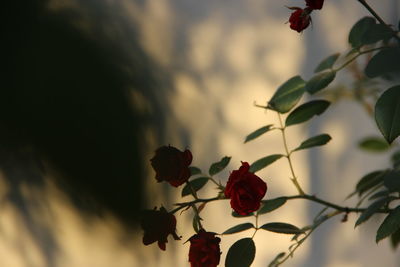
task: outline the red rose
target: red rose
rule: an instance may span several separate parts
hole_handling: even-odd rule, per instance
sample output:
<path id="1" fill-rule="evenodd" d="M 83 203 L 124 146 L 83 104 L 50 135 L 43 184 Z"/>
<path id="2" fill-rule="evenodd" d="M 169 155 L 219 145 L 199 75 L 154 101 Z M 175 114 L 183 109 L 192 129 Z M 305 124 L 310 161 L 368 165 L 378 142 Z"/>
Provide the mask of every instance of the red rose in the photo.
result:
<path id="1" fill-rule="evenodd" d="M 295 10 L 291 15 L 289 19 L 290 27 L 292 29 L 298 31 L 296 32 L 301 32 L 308 27 L 311 21 L 311 17 L 309 15 L 312 11 L 312 10 L 308 8 L 304 9 L 296 7 L 291 8 L 289 9 Z"/>
<path id="2" fill-rule="evenodd" d="M 219 264 L 220 258 L 220 253 L 221 255 L 219 243 L 221 238 L 215 237 L 216 233 L 208 232 L 202 229 L 201 229 L 198 234 L 193 235 L 189 240 L 190 241 L 189 260 L 191 267 L 215 267 Z"/>
<path id="3" fill-rule="evenodd" d="M 267 190 L 267 186 L 265 182 L 253 173 L 249 172 L 250 165 L 246 162 L 242 162 L 242 166 L 237 170 L 236 170 L 231 173 L 225 189 L 225 196 L 231 199 L 230 203 L 232 208 L 240 215 L 246 215 L 250 213 L 259 209 L 261 200 L 264 196 Z"/>
<path id="4" fill-rule="evenodd" d="M 141 226 L 144 231 L 143 242 L 144 245 L 148 245 L 158 241 L 158 245 L 161 250 L 166 250 L 167 236 L 171 233 L 175 240 L 180 240 L 176 233 L 176 219 L 174 215 L 167 212 L 162 206 L 159 210 L 145 210 L 141 222 Z"/>
<path id="5" fill-rule="evenodd" d="M 169 182 L 172 186 L 177 187 L 182 184 L 186 182 L 191 175 L 189 168 L 188 168 L 192 161 L 192 155 L 190 151 L 186 150 L 182 152 L 176 148 L 171 146 L 162 146 L 156 150 L 155 155 L 150 161 L 153 168 L 156 172 L 156 178 L 158 182 L 164 181 Z"/>
<path id="6" fill-rule="evenodd" d="M 306 0 L 306 3 L 307 7 L 311 8 L 312 9 L 316 9 L 320 10 L 322 8 L 324 1 L 325 0 Z"/>

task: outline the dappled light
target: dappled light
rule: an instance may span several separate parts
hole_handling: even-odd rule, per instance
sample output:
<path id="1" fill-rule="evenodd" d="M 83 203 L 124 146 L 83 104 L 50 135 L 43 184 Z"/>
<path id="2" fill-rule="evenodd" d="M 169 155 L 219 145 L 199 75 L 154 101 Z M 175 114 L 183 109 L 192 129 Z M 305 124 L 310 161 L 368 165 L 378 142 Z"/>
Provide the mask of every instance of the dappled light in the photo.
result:
<path id="1" fill-rule="evenodd" d="M 269 124 L 280 125 L 280 119 L 267 102 L 281 85 L 297 74 L 307 81 L 313 77 L 315 67 L 325 56 L 341 51 L 349 52 L 348 33 L 353 24 L 368 13 L 354 0 L 325 1 L 323 9 L 313 6 L 311 20 L 292 31 L 288 22 L 291 12 L 286 6 L 304 5 L 298 1 L 238 0 L 91 0 L 50 0 L 33 2 L 23 8 L 7 0 L 5 40 L 1 45 L 8 72 L 1 86 L 0 107 L 0 267 L 84 267 L 189 266 L 190 245 L 210 241 L 213 245 L 211 262 L 218 259 L 217 242 L 222 252 L 219 266 L 224 266 L 229 248 L 240 238 L 236 235 L 195 234 L 194 229 L 203 225 L 213 233 L 222 233 L 231 227 L 250 220 L 231 216 L 232 208 L 245 215 L 258 209 L 262 200 L 295 195 L 300 191 L 289 183 L 292 176 L 279 129 L 272 130 L 256 140 L 243 144 L 250 132 Z M 303 190 L 312 195 L 346 206 L 356 206 L 358 199 L 345 200 L 361 176 L 372 170 L 387 168 L 388 156 L 361 153 L 356 146 L 361 138 L 379 134 L 379 130 L 361 104 L 323 92 L 317 96 L 333 102 L 323 116 L 315 116 L 309 124 L 287 128 L 287 145 L 291 150 L 311 136 L 327 133 L 333 138 L 325 146 L 293 153 L 291 165 Z M 360 216 L 352 212 L 347 219 L 352 223 L 341 223 L 341 214 L 317 229 L 284 266 L 370 267 L 395 266 L 400 254 L 391 250 L 388 242 L 375 243 L 375 232 L 383 218 L 376 216 L 355 231 L 353 222 Z M 230 163 L 215 174 L 215 183 L 207 183 L 198 194 L 200 199 L 215 198 L 215 189 L 224 187 L 234 171 L 268 155 L 278 155 L 274 164 L 247 176 L 260 178 L 268 187 L 260 193 L 255 186 L 248 202 L 231 206 L 229 199 L 207 203 L 201 213 L 203 221 L 192 220 L 196 211 L 173 204 L 191 201 L 196 194 L 189 187 L 183 198 L 181 192 L 190 177 L 189 165 L 198 167 L 206 174 L 211 164 L 224 159 Z M 259 218 L 259 223 L 285 222 L 299 226 L 309 225 L 322 206 L 299 199 Z M 280 252 L 288 250 L 292 236 L 260 230 L 254 238 L 257 251 L 252 267 L 265 267 Z M 168 229 L 162 228 L 144 235 L 139 222 L 145 208 L 152 211 L 147 213 L 169 219 Z M 386 4 L 370 3 L 393 25 L 399 18 L 399 6 L 388 0 Z M 352 81 L 351 76 L 340 73 L 332 83 L 339 88 Z M 239 184 L 227 198 L 239 198 L 243 185 Z M 202 258 L 201 252 L 194 246 L 191 261 Z M 175 210 L 176 226 L 173 216 L 163 212 Z M 251 237 L 253 231 L 247 230 L 242 237 Z"/>

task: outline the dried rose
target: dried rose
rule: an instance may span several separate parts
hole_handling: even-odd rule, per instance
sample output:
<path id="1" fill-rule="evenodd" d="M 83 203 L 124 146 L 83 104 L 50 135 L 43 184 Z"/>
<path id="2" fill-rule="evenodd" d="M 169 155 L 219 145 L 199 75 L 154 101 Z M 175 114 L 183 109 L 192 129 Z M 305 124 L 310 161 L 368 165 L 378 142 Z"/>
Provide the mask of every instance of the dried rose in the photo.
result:
<path id="1" fill-rule="evenodd" d="M 180 240 L 176 233 L 176 219 L 174 215 L 167 212 L 162 206 L 159 210 L 144 210 L 141 222 L 141 226 L 144 231 L 143 242 L 144 245 L 148 245 L 158 241 L 158 245 L 161 250 L 165 250 L 166 248 L 167 238 L 170 233 L 173 236 L 175 240 Z"/>
<path id="2" fill-rule="evenodd" d="M 150 161 L 153 168 L 156 172 L 156 178 L 158 182 L 165 181 L 171 184 L 172 186 L 177 187 L 186 182 L 191 175 L 189 167 L 192 161 L 192 155 L 190 151 L 186 150 L 182 152 L 176 148 L 171 146 L 162 146 L 156 150 L 155 155 Z"/>
<path id="3" fill-rule="evenodd" d="M 216 233 L 210 232 L 206 232 L 205 230 L 201 229 L 198 234 L 193 235 L 189 240 L 190 241 L 189 260 L 191 267 L 215 267 L 219 264 L 220 258 L 220 253 L 221 255 L 219 243 L 221 238 L 215 237 Z"/>

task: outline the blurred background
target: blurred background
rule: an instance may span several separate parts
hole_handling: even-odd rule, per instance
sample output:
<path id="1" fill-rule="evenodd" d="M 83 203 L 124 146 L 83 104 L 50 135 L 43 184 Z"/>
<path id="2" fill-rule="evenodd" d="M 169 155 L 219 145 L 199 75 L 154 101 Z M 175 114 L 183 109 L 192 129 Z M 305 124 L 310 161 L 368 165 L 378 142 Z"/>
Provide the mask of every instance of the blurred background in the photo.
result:
<path id="1" fill-rule="evenodd" d="M 280 84 L 297 74 L 309 80 L 316 65 L 329 54 L 348 50 L 347 35 L 352 25 L 367 13 L 357 1 L 342 0 L 326 1 L 322 10 L 312 13 L 313 25 L 301 34 L 291 30 L 286 23 L 291 12 L 285 6 L 304 6 L 303 1 L 235 0 L 75 0 L 5 1 L 1 10 L 3 39 L 0 45 L 2 77 L 0 99 L 0 267 L 84 267 L 187 266 L 189 243 L 183 244 L 192 234 L 190 211 L 178 216 L 178 234 L 184 236 L 180 242 L 170 240 L 164 253 L 155 244 L 145 247 L 141 241 L 142 233 L 138 225 L 140 210 L 162 205 L 171 210 L 174 202 L 181 201 L 180 190 L 156 182 L 149 160 L 160 145 L 170 144 L 182 150 L 189 148 L 194 155 L 193 164 L 206 171 L 211 164 L 226 155 L 232 156 L 231 164 L 216 177 L 225 184 L 231 171 L 238 168 L 241 161 L 253 162 L 263 156 L 283 152 L 280 134 L 272 132 L 248 144 L 242 144 L 246 135 L 264 125 L 277 122 L 276 114 L 254 107 L 254 102 L 264 105 Z M 356 200 L 344 201 L 360 177 L 370 171 L 388 166 L 387 156 L 363 153 L 357 149 L 357 143 L 362 137 L 379 134 L 375 124 L 360 106 L 350 101 L 343 100 L 333 104 L 324 115 L 303 126 L 288 129 L 289 146 L 293 148 L 309 136 L 324 132 L 329 133 L 333 139 L 327 146 L 294 155 L 294 168 L 304 189 L 311 194 L 344 205 L 353 206 Z M 391 249 L 387 240 L 375 244 L 375 232 L 383 218 L 375 217 L 354 230 L 355 214 L 350 214 L 348 223 L 341 223 L 339 216 L 321 226 L 284 266 L 351 267 L 399 266 L 400 254 Z M 310 223 L 321 207 L 300 200 L 293 200 L 282 208 L 261 217 L 261 223 L 279 221 L 302 226 Z M 290 181 L 287 162 L 280 160 L 257 174 L 269 184 L 266 198 L 297 194 Z M 255 238 L 257 251 L 253 267 L 265 267 L 279 252 L 287 251 L 291 237 L 259 231 Z M 206 229 L 219 233 L 246 220 L 230 217 L 231 210 L 227 201 L 209 204 L 203 212 Z M 387 23 L 396 25 L 399 20 L 400 6 L 397 0 L 369 1 Z M 228 248 L 239 238 L 252 235 L 250 231 L 241 235 L 223 236 L 221 244 L 223 265 Z M 334 85 L 345 83 L 349 77 L 340 74 Z M 213 196 L 214 188 L 210 185 L 200 195 Z"/>

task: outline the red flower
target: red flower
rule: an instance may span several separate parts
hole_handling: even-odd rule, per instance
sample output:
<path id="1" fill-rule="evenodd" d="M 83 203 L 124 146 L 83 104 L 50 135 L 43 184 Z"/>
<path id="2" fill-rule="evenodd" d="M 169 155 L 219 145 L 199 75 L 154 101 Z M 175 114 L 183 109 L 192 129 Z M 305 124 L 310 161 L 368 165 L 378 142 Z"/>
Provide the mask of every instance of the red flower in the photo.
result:
<path id="1" fill-rule="evenodd" d="M 264 196 L 267 190 L 267 186 L 265 182 L 253 173 L 249 172 L 250 165 L 246 162 L 242 162 L 242 166 L 237 170 L 233 171 L 230 175 L 225 191 L 225 196 L 231 199 L 230 203 L 232 208 L 240 215 L 246 215 L 250 213 L 259 209 L 261 200 Z"/>
<path id="2" fill-rule="evenodd" d="M 167 212 L 162 206 L 159 210 L 145 210 L 143 216 L 141 223 L 141 226 L 144 231 L 143 242 L 144 245 L 148 245 L 158 241 L 158 245 L 161 250 L 166 250 L 167 237 L 171 233 L 175 240 L 180 240 L 176 233 L 176 219 L 174 215 Z"/>
<path id="3" fill-rule="evenodd" d="M 208 232 L 202 229 L 201 229 L 198 234 L 193 235 L 189 240 L 190 241 L 189 260 L 191 267 L 215 267 L 219 264 L 220 258 L 220 253 L 221 255 L 219 243 L 221 238 L 215 237 L 216 233 Z"/>
<path id="4" fill-rule="evenodd" d="M 312 9 L 316 9 L 320 10 L 323 6 L 324 0 L 306 0 L 306 3 L 307 7 L 311 8 Z"/>
<path id="5" fill-rule="evenodd" d="M 177 187 L 182 184 L 186 182 L 191 175 L 189 168 L 188 168 L 192 161 L 192 155 L 190 151 L 186 150 L 182 152 L 176 148 L 171 146 L 162 146 L 156 150 L 155 155 L 150 161 L 153 168 L 156 172 L 156 178 L 158 182 L 164 181 L 169 182 L 172 186 Z"/>
<path id="6" fill-rule="evenodd" d="M 309 14 L 313 11 L 312 10 L 308 8 L 302 9 L 303 8 L 293 7 L 289 9 L 295 10 L 291 15 L 289 19 L 290 27 L 292 29 L 298 31 L 296 32 L 301 32 L 308 27 L 311 21 L 311 18 Z"/>

